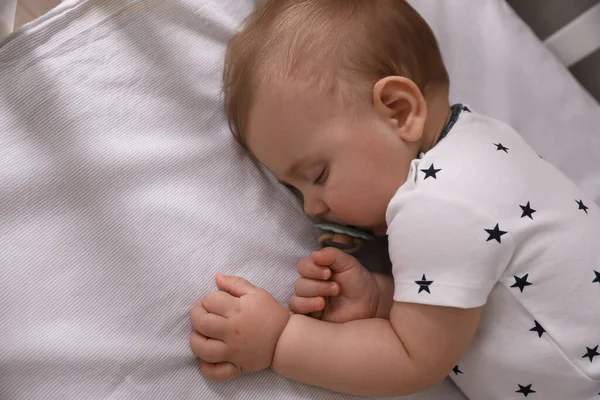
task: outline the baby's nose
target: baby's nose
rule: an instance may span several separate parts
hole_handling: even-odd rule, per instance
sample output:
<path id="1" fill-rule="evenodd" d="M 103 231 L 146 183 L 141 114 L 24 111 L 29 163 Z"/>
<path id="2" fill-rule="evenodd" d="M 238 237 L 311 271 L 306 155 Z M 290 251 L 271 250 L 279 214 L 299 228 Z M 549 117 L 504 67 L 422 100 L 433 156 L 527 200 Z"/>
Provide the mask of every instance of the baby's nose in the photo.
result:
<path id="1" fill-rule="evenodd" d="M 304 200 L 304 210 L 306 214 L 312 217 L 317 217 L 321 216 L 327 212 L 328 208 L 326 204 L 322 201 L 317 199 L 305 197 Z"/>

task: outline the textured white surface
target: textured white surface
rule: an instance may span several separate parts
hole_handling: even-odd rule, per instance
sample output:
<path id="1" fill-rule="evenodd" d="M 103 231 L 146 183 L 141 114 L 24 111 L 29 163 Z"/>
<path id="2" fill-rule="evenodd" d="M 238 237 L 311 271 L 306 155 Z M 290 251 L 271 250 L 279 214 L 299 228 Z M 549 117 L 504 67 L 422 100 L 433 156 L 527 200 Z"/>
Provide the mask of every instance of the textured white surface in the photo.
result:
<path id="1" fill-rule="evenodd" d="M 284 304 L 292 293 L 296 261 L 314 248 L 315 231 L 292 196 L 263 173 L 234 144 L 226 126 L 219 97 L 222 57 L 227 41 L 254 3 L 249 0 L 70 0 L 7 39 L 0 48 L 0 396 L 1 400 L 61 399 L 347 399 L 285 380 L 270 372 L 247 376 L 222 385 L 204 381 L 188 348 L 188 310 L 198 298 L 214 288 L 214 272 L 237 273 L 268 289 Z M 599 159 L 600 112 L 594 102 L 500 0 L 440 2 L 436 0 L 414 1 L 439 33 L 454 81 L 453 97 L 514 124 L 547 159 L 561 167 L 599 199 L 600 179 L 589 171 Z M 446 385 L 417 399 L 455 399 Z"/>

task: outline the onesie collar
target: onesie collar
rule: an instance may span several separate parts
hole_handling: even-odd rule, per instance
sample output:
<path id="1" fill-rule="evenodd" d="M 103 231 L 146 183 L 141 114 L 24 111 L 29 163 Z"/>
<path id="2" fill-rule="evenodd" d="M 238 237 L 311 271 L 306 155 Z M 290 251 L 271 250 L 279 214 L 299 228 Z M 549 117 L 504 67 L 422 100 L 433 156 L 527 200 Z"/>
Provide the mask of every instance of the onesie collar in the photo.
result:
<path id="1" fill-rule="evenodd" d="M 471 112 L 471 110 L 466 106 L 460 103 L 458 103 L 451 106 L 451 116 L 448 122 L 442 131 L 436 143 L 436 145 L 445 138 L 454 126 L 462 112 Z"/>

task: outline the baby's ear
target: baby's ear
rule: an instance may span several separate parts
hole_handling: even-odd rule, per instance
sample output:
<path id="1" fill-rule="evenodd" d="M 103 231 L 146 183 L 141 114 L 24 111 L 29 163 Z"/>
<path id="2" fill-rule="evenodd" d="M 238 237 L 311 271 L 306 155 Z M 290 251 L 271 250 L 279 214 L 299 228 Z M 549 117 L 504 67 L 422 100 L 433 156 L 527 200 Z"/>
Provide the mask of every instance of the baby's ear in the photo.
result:
<path id="1" fill-rule="evenodd" d="M 408 142 L 415 142 L 421 139 L 425 126 L 425 122 L 427 118 L 427 105 L 424 97 L 417 85 L 411 80 L 407 78 L 398 76 L 390 76 L 380 80 L 374 85 L 373 92 L 373 102 L 375 111 L 389 122 L 397 133 L 399 137 Z"/>

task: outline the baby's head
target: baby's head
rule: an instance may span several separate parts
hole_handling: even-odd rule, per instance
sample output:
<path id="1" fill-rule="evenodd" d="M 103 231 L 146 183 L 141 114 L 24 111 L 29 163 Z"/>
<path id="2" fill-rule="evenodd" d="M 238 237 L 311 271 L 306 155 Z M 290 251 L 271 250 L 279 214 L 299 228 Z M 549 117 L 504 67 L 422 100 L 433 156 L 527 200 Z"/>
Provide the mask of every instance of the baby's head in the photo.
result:
<path id="1" fill-rule="evenodd" d="M 372 229 L 377 233 L 385 230 L 385 213 L 389 202 L 397 190 L 406 180 L 411 160 L 432 145 L 434 132 L 441 129 L 447 113 L 449 79 L 435 38 L 430 28 L 414 9 L 403 0 L 272 0 L 257 9 L 228 46 L 224 76 L 224 89 L 226 110 L 231 128 L 237 139 L 282 182 L 296 188 L 303 194 L 306 213 L 331 221 Z M 431 117 L 444 112 L 443 121 Z"/>

